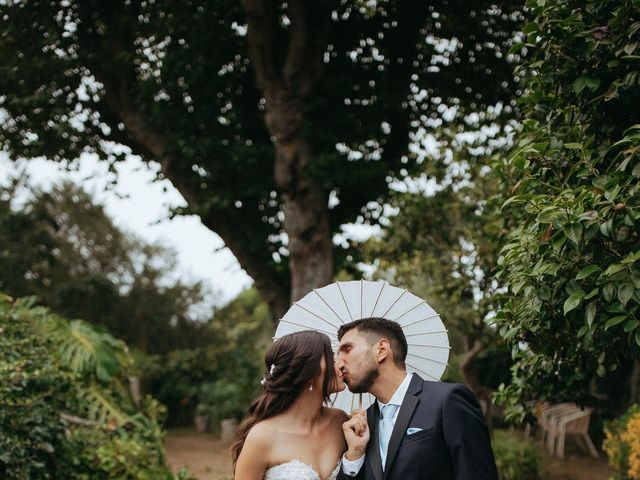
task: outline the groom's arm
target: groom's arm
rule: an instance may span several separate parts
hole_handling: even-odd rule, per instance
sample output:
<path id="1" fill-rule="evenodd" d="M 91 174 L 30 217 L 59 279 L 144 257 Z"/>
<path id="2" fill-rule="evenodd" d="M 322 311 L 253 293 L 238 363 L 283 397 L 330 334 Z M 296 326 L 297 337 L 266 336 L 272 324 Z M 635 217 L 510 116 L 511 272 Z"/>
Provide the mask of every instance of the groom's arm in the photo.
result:
<path id="1" fill-rule="evenodd" d="M 362 467 L 365 460 L 365 452 L 370 436 L 365 412 L 354 411 L 352 417 L 342 424 L 343 433 L 348 447 L 342 458 L 342 462 L 338 477 L 340 480 L 353 479 L 359 479 L 363 477 L 363 471 Z"/>
<path id="2" fill-rule="evenodd" d="M 455 475 L 457 480 L 497 480 L 498 476 L 488 430 L 485 423 L 484 417 L 474 394 L 465 385 L 455 385 L 445 401 L 443 409 L 443 431 L 446 444 L 454 467 Z"/>
<path id="3" fill-rule="evenodd" d="M 347 452 L 343 455 L 341 467 L 338 475 L 338 479 L 344 480 L 363 479 L 363 469 L 362 469 L 365 460 L 365 456 L 363 455 L 358 459 L 352 461 L 347 458 Z"/>

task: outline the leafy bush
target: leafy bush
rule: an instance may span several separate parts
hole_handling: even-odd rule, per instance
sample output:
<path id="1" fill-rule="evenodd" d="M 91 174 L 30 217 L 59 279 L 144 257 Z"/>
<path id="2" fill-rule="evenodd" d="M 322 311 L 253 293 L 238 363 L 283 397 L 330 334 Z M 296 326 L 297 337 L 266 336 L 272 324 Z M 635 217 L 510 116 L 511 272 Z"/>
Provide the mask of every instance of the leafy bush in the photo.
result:
<path id="1" fill-rule="evenodd" d="M 605 432 L 606 438 L 604 442 L 603 447 L 609 458 L 609 463 L 616 472 L 614 480 L 625 480 L 640 479 L 640 407 L 634 404 L 626 413 L 619 418 L 606 423 L 605 428 Z"/>
<path id="2" fill-rule="evenodd" d="M 498 472 L 499 480 L 536 480 L 544 477 L 541 462 L 542 458 L 540 447 L 528 440 L 523 438 L 516 433 L 502 430 L 494 430 L 492 438 L 492 444 Z"/>
<path id="3" fill-rule="evenodd" d="M 125 345 L 104 332 L 80 320 L 68 321 L 52 314 L 46 308 L 36 307 L 34 298 L 14 300 L 0 293 L 0 478 L 8 480 L 63 478 L 72 480 L 113 479 L 173 479 L 165 463 L 160 425 L 164 408 L 151 397 L 143 398 L 139 407 L 125 386 L 131 362 Z"/>
<path id="4" fill-rule="evenodd" d="M 524 118 L 512 156 L 497 163 L 495 171 L 504 176 L 509 192 L 500 212 L 510 233 L 499 259 L 498 280 L 508 289 L 496 319 L 502 337 L 510 344 L 516 362 L 511 383 L 499 392 L 498 399 L 508 405 L 507 415 L 518 421 L 524 416 L 523 403 L 535 399 L 571 400 L 586 403 L 593 401 L 591 387 L 595 379 L 608 377 L 614 370 L 628 367 L 640 354 L 640 109 L 627 107 L 640 103 L 638 56 L 640 52 L 640 10 L 638 2 L 626 0 L 546 2 L 542 0 L 526 0 L 532 21 L 525 26 L 522 47 L 529 53 L 529 60 L 520 71 L 526 78 L 526 94 L 521 101 Z"/>
<path id="5" fill-rule="evenodd" d="M 247 399 L 242 387 L 236 382 L 230 382 L 224 378 L 215 382 L 203 384 L 199 392 L 198 414 L 209 415 L 209 424 L 212 429 L 216 430 L 221 420 L 228 418 L 240 418 L 243 414 L 246 408 Z"/>
<path id="6" fill-rule="evenodd" d="M 29 305 L 21 304 L 11 305 L 9 298 L 3 295 L 0 299 L 0 478 L 52 478 L 50 472 L 55 471 L 57 449 L 64 437 L 63 425 L 59 418 L 58 411 L 65 406 L 65 398 L 72 388 L 71 372 L 58 365 L 50 354 L 53 349 L 52 338 L 33 334 Z"/>
<path id="7" fill-rule="evenodd" d="M 163 358 L 158 358 L 157 363 L 149 372 L 154 395 L 168 408 L 170 425 L 191 425 L 196 413 L 209 415 L 214 425 L 219 419 L 229 417 L 240 417 L 260 388 L 259 381 L 263 374 L 263 354 L 271 340 L 273 322 L 267 306 L 261 299 L 255 289 L 248 289 L 240 294 L 226 306 L 216 311 L 213 319 L 207 326 L 206 332 L 213 340 L 209 346 L 194 349 L 173 351 Z"/>

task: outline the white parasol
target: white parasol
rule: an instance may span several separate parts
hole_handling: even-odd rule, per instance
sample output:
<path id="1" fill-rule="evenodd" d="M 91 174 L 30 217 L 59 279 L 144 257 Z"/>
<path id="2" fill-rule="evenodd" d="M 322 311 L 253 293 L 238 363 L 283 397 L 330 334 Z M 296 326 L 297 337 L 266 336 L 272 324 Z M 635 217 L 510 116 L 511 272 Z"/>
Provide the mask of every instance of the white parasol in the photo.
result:
<path id="1" fill-rule="evenodd" d="M 355 281 L 333 283 L 319 289 L 315 289 L 300 300 L 293 304 L 279 323 L 274 340 L 288 334 L 304 330 L 313 330 L 327 334 L 330 338 L 335 351 L 338 345 L 337 330 L 341 325 L 357 319 L 371 317 L 382 317 L 396 322 L 400 324 L 407 339 L 408 347 L 406 365 L 408 372 L 416 372 L 426 380 L 439 381 L 446 367 L 450 349 L 447 332 L 438 314 L 422 299 L 401 288 L 391 286 L 386 282 Z M 371 394 L 355 395 L 346 389 L 332 397 L 335 407 L 342 409 L 349 413 L 355 408 L 366 408 L 372 404 L 375 399 Z"/>

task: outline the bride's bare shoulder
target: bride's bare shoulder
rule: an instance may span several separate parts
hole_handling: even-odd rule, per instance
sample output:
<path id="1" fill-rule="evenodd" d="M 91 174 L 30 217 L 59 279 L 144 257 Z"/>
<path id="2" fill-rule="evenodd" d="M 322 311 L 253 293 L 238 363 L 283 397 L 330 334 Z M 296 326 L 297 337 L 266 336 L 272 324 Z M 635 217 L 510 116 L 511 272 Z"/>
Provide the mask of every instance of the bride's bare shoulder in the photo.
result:
<path id="1" fill-rule="evenodd" d="M 349 419 L 349 417 L 346 412 L 345 413 L 342 409 L 330 407 L 325 407 L 328 413 L 333 420 L 337 422 L 343 423 Z"/>
<path id="2" fill-rule="evenodd" d="M 273 440 L 273 436 L 276 430 L 270 419 L 267 419 L 259 422 L 252 426 L 247 435 L 245 443 L 249 442 L 255 447 L 262 448 L 271 444 Z"/>

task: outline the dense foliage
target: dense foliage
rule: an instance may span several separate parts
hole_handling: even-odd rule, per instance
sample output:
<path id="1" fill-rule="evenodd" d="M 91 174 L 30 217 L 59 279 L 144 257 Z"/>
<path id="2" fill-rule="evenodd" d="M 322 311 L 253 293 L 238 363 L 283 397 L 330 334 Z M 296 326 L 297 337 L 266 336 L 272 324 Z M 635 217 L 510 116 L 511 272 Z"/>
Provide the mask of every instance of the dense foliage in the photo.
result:
<path id="1" fill-rule="evenodd" d="M 68 318 L 80 318 L 107 328 L 111 334 L 123 340 L 130 346 L 152 354 L 161 354 L 171 350 L 204 343 L 201 325 L 210 317 L 210 312 L 201 312 L 207 290 L 201 283 L 188 283 L 175 276 L 176 259 L 172 250 L 159 244 L 149 244 L 116 226 L 101 204 L 79 186 L 69 183 L 55 185 L 46 190 L 31 187 L 26 180 L 20 179 L 0 188 L 0 290 L 14 297 L 37 295 L 43 305 Z"/>
<path id="2" fill-rule="evenodd" d="M 547 2 L 540 0 L 527 1 L 531 22 L 524 27 L 527 39 L 520 47 L 530 51 L 530 60 L 523 68 L 527 78 L 527 91 L 520 104 L 525 117 L 514 150 L 506 162 L 496 164 L 495 174 L 503 179 L 511 194 L 501 210 L 509 236 L 500 258 L 498 280 L 509 289 L 496 320 L 503 337 L 511 345 L 515 360 L 512 382 L 498 397 L 509 404 L 512 418 L 523 418 L 521 402 L 535 398 L 590 400 L 595 379 L 620 374 L 612 400 L 629 404 L 629 366 L 640 353 L 640 116 L 640 67 L 640 4 L 630 0 Z"/>
<path id="3" fill-rule="evenodd" d="M 132 396 L 127 387 L 131 361 L 124 344 L 106 333 L 79 320 L 71 322 L 52 314 L 45 308 L 35 306 L 33 299 L 26 298 L 15 300 L 3 294 L 0 298 L 0 422 L 0 477 L 9 480 L 63 478 L 85 480 L 134 478 L 141 479 L 173 479 L 165 465 L 160 425 L 163 409 L 154 399 L 147 397 L 139 399 Z"/>
<path id="4" fill-rule="evenodd" d="M 151 392 L 168 408 L 168 420 L 171 425 L 191 424 L 195 414 L 208 415 L 212 429 L 216 430 L 221 419 L 228 418 L 239 418 L 243 415 L 251 400 L 259 391 L 259 381 L 264 373 L 263 355 L 271 340 L 273 325 L 268 306 L 263 302 L 255 289 L 250 289 L 243 292 L 225 306 L 215 311 L 212 321 L 207 324 L 203 333 L 210 339 L 209 344 L 196 348 L 175 350 L 164 357 L 149 358 L 147 366 L 143 367 L 149 378 Z"/>
<path id="5" fill-rule="evenodd" d="M 541 446 L 528 439 L 523 439 L 518 432 L 502 430 L 495 430 L 492 434 L 492 446 L 494 453 L 499 480 L 537 480 L 541 478 L 545 478 L 542 460 L 542 455 Z"/>
<path id="6" fill-rule="evenodd" d="M 497 252 L 497 243 L 492 231 L 496 223 L 487 214 L 491 210 L 484 208 L 485 198 L 495 194 L 499 186 L 489 177 L 482 174 L 482 164 L 478 158 L 473 165 L 470 160 L 464 169 L 462 159 L 471 160 L 470 156 L 458 151 L 456 165 L 466 174 L 425 191 L 409 192 L 396 192 L 390 205 L 396 209 L 381 237 L 370 238 L 365 247 L 364 258 L 375 265 L 374 275 L 406 288 L 428 300 L 446 324 L 452 349 L 448 367 L 445 376 L 446 380 L 462 380 L 470 386 L 487 412 L 490 407 L 490 391 L 509 378 L 509 353 L 495 330 L 487 327 L 486 319 L 495 309 L 494 296 L 496 287 L 492 274 Z"/>

